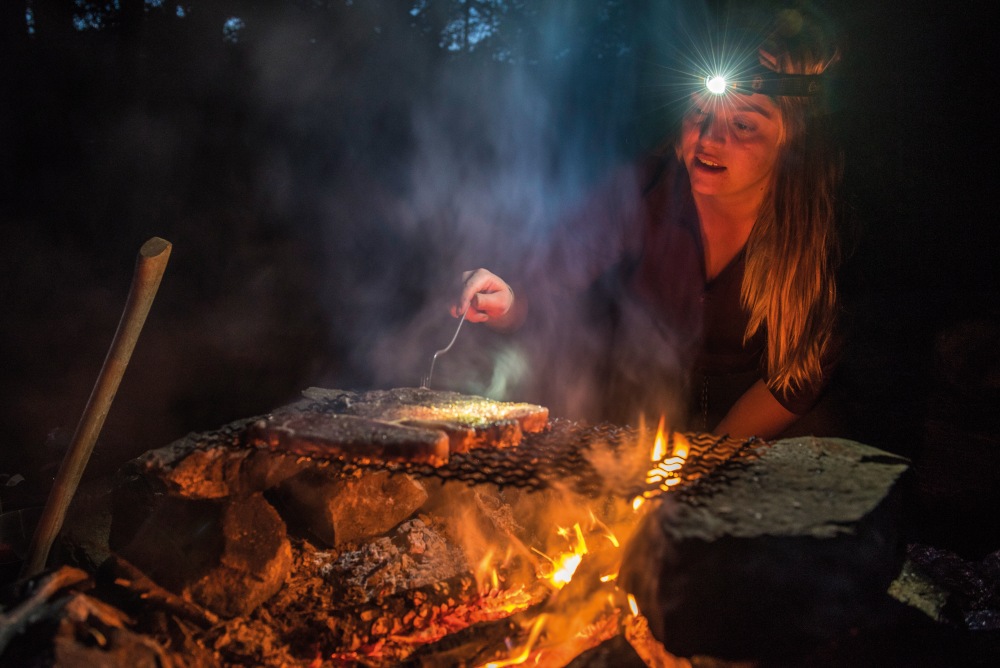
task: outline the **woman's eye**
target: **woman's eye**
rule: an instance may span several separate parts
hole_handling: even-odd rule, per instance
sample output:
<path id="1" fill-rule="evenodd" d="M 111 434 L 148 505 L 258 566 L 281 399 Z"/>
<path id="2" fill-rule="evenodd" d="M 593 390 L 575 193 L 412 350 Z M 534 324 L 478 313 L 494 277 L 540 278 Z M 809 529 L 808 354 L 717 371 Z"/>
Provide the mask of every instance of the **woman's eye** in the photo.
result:
<path id="1" fill-rule="evenodd" d="M 739 131 L 743 133 L 749 133 L 754 131 L 755 127 L 751 124 L 744 121 L 738 120 L 734 120 L 733 123 L 734 127 Z"/>
<path id="2" fill-rule="evenodd" d="M 705 111 L 700 108 L 692 108 L 687 115 L 688 119 L 695 122 L 699 122 L 704 119 L 707 115 Z"/>

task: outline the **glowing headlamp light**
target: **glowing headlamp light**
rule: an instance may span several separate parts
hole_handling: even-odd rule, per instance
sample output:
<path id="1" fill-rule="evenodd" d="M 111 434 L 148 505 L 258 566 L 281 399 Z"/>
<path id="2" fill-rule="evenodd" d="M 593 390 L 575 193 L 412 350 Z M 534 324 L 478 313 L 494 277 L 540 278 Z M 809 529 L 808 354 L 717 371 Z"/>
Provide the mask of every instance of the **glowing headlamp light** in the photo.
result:
<path id="1" fill-rule="evenodd" d="M 760 67 L 748 72 L 742 72 L 731 77 L 713 75 L 706 77 L 705 84 L 708 91 L 716 95 L 722 95 L 729 91 L 745 94 L 761 94 L 774 97 L 785 96 L 799 97 L 814 96 L 823 92 L 823 75 L 789 74 L 776 72 Z"/>

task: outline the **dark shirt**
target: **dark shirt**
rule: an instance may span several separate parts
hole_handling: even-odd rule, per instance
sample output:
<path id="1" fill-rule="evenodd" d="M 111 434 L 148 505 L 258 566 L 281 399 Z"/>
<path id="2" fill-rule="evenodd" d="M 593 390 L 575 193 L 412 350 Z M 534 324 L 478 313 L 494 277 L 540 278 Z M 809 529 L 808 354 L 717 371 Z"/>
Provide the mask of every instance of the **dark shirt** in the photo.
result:
<path id="1" fill-rule="evenodd" d="M 711 281 L 707 277 L 704 248 L 699 223 L 686 171 L 679 161 L 670 156 L 651 159 L 641 168 L 650 178 L 644 189 L 644 241 L 634 285 L 639 292 L 653 297 L 651 304 L 660 315 L 680 327 L 693 328 L 688 334 L 694 338 L 694 354 L 691 366 L 694 410 L 706 411 L 705 400 L 714 404 L 711 408 L 717 419 L 758 379 L 768 381 L 765 330 L 759 330 L 748 340 L 744 340 L 750 313 L 741 303 L 741 291 L 746 265 L 745 246 Z M 770 391 L 789 412 L 802 415 L 815 403 L 833 367 L 833 351 L 824 362 L 824 380 L 790 391 Z M 714 384 L 717 397 L 705 396 Z"/>
<path id="2" fill-rule="evenodd" d="M 760 331 L 744 342 L 749 313 L 739 302 L 745 267 L 744 249 L 715 277 L 707 281 L 700 227 L 685 167 L 672 155 L 652 157 L 619 174 L 571 218 L 533 275 L 557 277 L 558 288 L 543 290 L 539 279 L 529 287 L 542 303 L 528 322 L 547 321 L 553 325 L 533 333 L 542 343 L 542 361 L 536 369 L 550 388 L 539 399 L 572 417 L 597 417 L 619 423 L 633 423 L 640 413 L 648 420 L 665 413 L 674 425 L 710 430 L 753 383 L 766 378 L 766 332 Z M 792 392 L 771 392 L 787 410 L 802 415 L 814 404 L 824 386 L 825 380 Z M 580 399 L 576 405 L 559 406 L 573 392 Z M 824 371 L 832 370 L 832 357 L 824 362 Z M 559 339 L 550 334 L 558 325 Z"/>

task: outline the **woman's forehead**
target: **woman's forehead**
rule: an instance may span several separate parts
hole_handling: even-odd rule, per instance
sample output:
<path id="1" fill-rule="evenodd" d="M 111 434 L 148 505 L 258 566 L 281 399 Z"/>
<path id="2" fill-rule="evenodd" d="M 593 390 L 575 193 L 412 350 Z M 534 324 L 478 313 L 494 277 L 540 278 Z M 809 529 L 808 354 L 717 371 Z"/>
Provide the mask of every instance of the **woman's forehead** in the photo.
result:
<path id="1" fill-rule="evenodd" d="M 759 94 L 743 94 L 734 91 L 730 91 L 722 95 L 718 95 L 707 92 L 697 92 L 692 94 L 692 103 L 703 109 L 717 113 L 722 112 L 734 113 L 738 112 L 759 114 L 767 118 L 777 118 L 779 114 L 779 109 L 776 103 L 768 96 Z"/>

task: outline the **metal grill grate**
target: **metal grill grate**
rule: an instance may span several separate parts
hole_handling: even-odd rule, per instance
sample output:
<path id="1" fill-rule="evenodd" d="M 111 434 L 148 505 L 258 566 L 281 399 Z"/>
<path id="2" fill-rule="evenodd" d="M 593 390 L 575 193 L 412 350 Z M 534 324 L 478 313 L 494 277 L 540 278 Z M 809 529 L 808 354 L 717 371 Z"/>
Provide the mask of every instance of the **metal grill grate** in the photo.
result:
<path id="1" fill-rule="evenodd" d="M 625 483 L 612 481 L 595 467 L 595 451 L 600 449 L 614 456 L 633 456 L 640 447 L 648 454 L 648 447 L 639 443 L 640 433 L 637 429 L 609 424 L 585 425 L 563 420 L 553 420 L 545 432 L 526 435 L 519 446 L 508 448 L 479 448 L 463 454 L 453 454 L 446 465 L 439 467 L 409 464 L 390 464 L 387 468 L 424 477 L 432 477 L 475 484 L 489 484 L 539 490 L 561 485 L 587 496 L 609 494 L 628 498 L 645 493 L 655 495 L 660 490 L 657 484 L 646 484 L 642 478 Z M 703 433 L 684 434 L 691 446 L 685 465 L 677 473 L 680 488 L 689 485 L 731 459 L 754 441 L 739 440 Z"/>
<path id="2" fill-rule="evenodd" d="M 629 499 L 638 495 L 655 496 L 660 492 L 658 484 L 646 484 L 642 470 L 626 481 L 613 481 L 595 466 L 595 452 L 600 450 L 613 458 L 648 455 L 652 437 L 647 433 L 645 445 L 639 442 L 643 436 L 637 428 L 604 423 L 591 425 L 553 418 L 545 431 L 526 435 L 518 446 L 501 448 L 482 447 L 460 454 L 452 454 L 446 465 L 434 467 L 423 463 L 366 461 L 338 459 L 324 460 L 326 475 L 350 476 L 361 470 L 389 470 L 427 478 L 537 490 L 560 486 L 586 496 L 611 495 Z M 702 432 L 684 433 L 691 447 L 684 465 L 675 474 L 679 481 L 674 489 L 681 492 L 726 462 L 745 456 L 758 439 L 735 439 Z M 201 448 L 219 444 L 238 448 L 245 447 L 245 426 L 253 421 L 247 420 L 201 436 Z M 643 461 L 651 467 L 656 463 Z"/>

